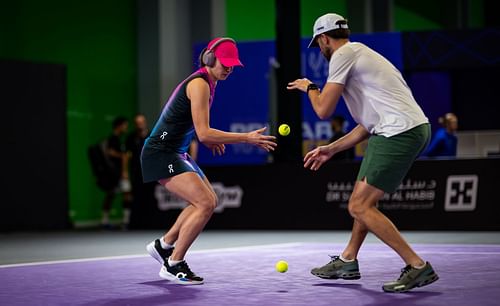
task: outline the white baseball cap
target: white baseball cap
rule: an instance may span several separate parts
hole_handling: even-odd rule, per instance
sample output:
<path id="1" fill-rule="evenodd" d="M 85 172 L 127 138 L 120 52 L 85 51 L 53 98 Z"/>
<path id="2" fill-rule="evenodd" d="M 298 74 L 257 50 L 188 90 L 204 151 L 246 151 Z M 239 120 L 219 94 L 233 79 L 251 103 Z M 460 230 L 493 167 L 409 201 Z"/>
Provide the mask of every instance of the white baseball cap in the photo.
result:
<path id="1" fill-rule="evenodd" d="M 343 28 L 344 29 L 348 29 L 347 23 L 337 23 L 340 21 L 347 21 L 341 16 L 337 14 L 331 13 L 327 13 L 316 20 L 313 27 L 313 37 L 309 43 L 308 48 L 313 47 L 318 47 L 316 40 L 317 36 L 331 30 Z"/>

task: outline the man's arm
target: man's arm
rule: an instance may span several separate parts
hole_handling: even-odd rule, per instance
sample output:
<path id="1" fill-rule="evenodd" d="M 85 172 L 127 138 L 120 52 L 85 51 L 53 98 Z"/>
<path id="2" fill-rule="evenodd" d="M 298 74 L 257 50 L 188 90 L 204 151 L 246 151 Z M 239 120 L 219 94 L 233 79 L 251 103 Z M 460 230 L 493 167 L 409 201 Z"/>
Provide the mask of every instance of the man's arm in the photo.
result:
<path id="1" fill-rule="evenodd" d="M 364 127 L 359 124 L 347 134 L 334 142 L 328 145 L 330 149 L 333 154 L 349 149 L 353 147 L 357 144 L 368 138 L 369 138 L 370 134 Z"/>
<path id="2" fill-rule="evenodd" d="M 370 136 L 370 135 L 366 129 L 360 125 L 357 125 L 352 131 L 341 138 L 328 145 L 316 147 L 316 148 L 306 154 L 304 158 L 304 167 L 309 168 L 314 171 L 317 170 L 328 160 L 336 153 L 350 148 L 362 141 Z"/>
<path id="3" fill-rule="evenodd" d="M 320 119 L 326 119 L 330 117 L 334 112 L 344 88 L 344 85 L 337 83 L 327 82 L 322 91 L 318 89 L 313 89 L 307 90 L 308 86 L 313 83 L 309 80 L 304 78 L 302 79 L 298 79 L 288 84 L 287 89 L 297 89 L 307 93 L 312 106 L 315 112 Z"/>

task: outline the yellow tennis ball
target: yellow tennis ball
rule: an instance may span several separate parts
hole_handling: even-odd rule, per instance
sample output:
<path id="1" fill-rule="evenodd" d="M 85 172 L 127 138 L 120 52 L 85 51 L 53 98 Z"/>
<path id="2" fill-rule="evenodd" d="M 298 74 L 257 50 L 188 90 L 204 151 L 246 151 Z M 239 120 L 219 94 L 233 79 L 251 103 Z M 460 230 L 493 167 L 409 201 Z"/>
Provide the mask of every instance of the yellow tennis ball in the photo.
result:
<path id="1" fill-rule="evenodd" d="M 283 273 L 287 271 L 288 269 L 288 263 L 286 261 L 282 260 L 281 260 L 277 262 L 275 267 L 277 272 Z"/>
<path id="2" fill-rule="evenodd" d="M 279 127 L 278 131 L 280 135 L 285 136 L 289 135 L 290 131 L 290 126 L 286 124 L 281 124 Z"/>

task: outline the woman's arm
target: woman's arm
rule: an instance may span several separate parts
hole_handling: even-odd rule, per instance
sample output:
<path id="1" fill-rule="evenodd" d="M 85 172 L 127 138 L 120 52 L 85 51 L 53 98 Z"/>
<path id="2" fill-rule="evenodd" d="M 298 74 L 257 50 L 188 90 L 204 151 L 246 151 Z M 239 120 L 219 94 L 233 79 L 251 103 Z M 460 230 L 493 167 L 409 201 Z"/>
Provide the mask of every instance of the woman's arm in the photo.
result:
<path id="1" fill-rule="evenodd" d="M 274 136 L 266 135 L 262 135 L 266 128 L 262 128 L 257 130 L 245 133 L 241 133 L 227 132 L 216 129 L 210 127 L 209 110 L 209 105 L 210 91 L 209 86 L 206 81 L 200 78 L 196 78 L 189 82 L 187 86 L 187 95 L 191 102 L 191 108 L 194 125 L 199 141 L 206 144 L 222 144 L 245 143 L 253 144 L 259 146 L 268 151 L 273 150 L 276 145 Z"/>

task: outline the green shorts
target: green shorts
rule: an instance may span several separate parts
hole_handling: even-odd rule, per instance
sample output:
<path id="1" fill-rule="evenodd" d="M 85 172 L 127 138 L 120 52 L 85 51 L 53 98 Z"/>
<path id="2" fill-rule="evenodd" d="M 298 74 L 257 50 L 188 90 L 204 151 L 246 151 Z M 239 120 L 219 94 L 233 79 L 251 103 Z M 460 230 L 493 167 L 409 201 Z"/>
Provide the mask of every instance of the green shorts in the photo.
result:
<path id="1" fill-rule="evenodd" d="M 366 177 L 367 183 L 388 193 L 394 192 L 400 184 L 415 160 L 419 155 L 427 146 L 430 140 L 430 124 L 426 123 L 420 125 L 400 134 L 391 137 L 387 137 L 379 135 L 373 135 L 369 138 L 367 147 L 357 178 L 358 182 Z"/>

